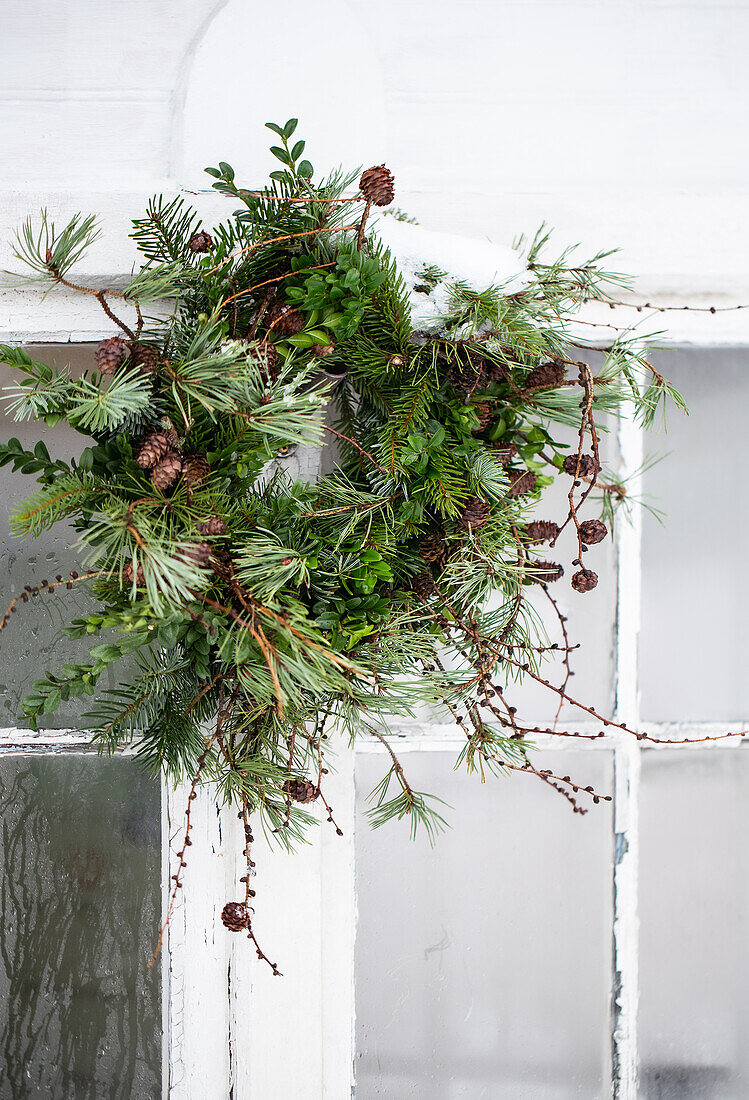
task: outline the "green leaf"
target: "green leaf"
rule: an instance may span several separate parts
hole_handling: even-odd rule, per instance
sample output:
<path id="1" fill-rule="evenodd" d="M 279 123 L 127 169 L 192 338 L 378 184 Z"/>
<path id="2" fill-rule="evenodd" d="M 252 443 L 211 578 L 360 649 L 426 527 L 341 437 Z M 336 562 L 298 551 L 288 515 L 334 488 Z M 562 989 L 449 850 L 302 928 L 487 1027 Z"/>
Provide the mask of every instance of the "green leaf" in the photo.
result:
<path id="1" fill-rule="evenodd" d="M 288 140 L 292 136 L 296 129 L 298 124 L 298 119 L 292 118 L 287 121 L 284 127 L 283 132 L 283 136 Z"/>
<path id="2" fill-rule="evenodd" d="M 294 161 L 298 160 L 305 148 L 305 140 L 300 140 L 296 142 L 291 151 L 291 156 Z"/>
<path id="3" fill-rule="evenodd" d="M 277 146 L 271 146 L 270 151 L 278 160 L 291 167 L 292 162 L 286 150 Z"/>
<path id="4" fill-rule="evenodd" d="M 299 176 L 306 178 L 311 178 L 314 172 L 312 164 L 307 160 L 303 160 L 297 167 L 297 172 Z"/>

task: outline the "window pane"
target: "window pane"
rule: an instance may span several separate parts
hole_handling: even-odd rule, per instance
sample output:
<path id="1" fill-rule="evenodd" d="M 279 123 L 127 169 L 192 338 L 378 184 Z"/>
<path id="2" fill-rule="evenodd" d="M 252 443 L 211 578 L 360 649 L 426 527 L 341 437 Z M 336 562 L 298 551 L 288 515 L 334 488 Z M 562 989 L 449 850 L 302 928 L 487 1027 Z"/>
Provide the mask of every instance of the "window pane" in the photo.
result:
<path id="1" fill-rule="evenodd" d="M 640 1032 L 642 1100 L 738 1100 L 749 1095 L 749 1011 L 746 1004 L 746 988 L 749 981 L 749 852 L 745 840 L 748 826 L 749 756 L 735 749 L 715 749 L 707 751 L 661 750 L 644 752 L 642 762 L 640 873 Z"/>
<path id="2" fill-rule="evenodd" d="M 749 711 L 749 639 L 744 625 L 749 607 L 749 582 L 744 553 L 749 535 L 749 492 L 743 472 L 749 464 L 749 439 L 744 416 L 749 400 L 749 350 L 690 350 L 663 352 L 656 363 L 684 394 L 691 411 L 689 418 L 670 410 L 667 431 L 647 441 L 650 452 L 668 455 L 645 475 L 645 491 L 666 514 L 663 527 L 649 515 L 644 516 L 641 658 L 642 712 L 646 720 L 741 720 Z"/>
<path id="3" fill-rule="evenodd" d="M 357 757 L 357 879 L 359 920 L 357 944 L 357 1099 L 389 1097 L 401 1100 L 554 1100 L 608 1094 L 611 816 L 608 804 L 600 804 L 583 817 L 574 814 L 565 800 L 530 775 L 486 781 L 453 771 L 454 754 L 440 751 L 404 754 L 401 761 L 412 785 L 447 800 L 450 828 L 431 849 L 423 838 L 410 843 L 400 822 L 373 831 L 364 817 L 367 796 L 386 769 L 387 761 L 377 753 Z M 572 775 L 606 793 L 610 787 L 610 753 L 596 749 L 585 753 L 536 753 L 539 766 Z"/>
<path id="4" fill-rule="evenodd" d="M 90 612 L 95 607 L 82 586 L 74 586 L 69 592 L 62 588 L 20 605 L 8 626 L 0 636 L 0 726 L 24 725 L 20 704 L 35 679 L 67 662 L 85 661 L 93 642 L 89 639 L 74 641 L 62 634 L 62 628 L 73 618 Z M 73 545 L 77 537 L 71 526 L 61 521 L 36 539 L 21 539 L 10 533 L 10 515 L 19 503 L 40 488 L 33 476 L 16 473 L 7 465 L 0 473 L 0 616 L 13 597 L 19 594 L 27 584 L 33 586 L 76 569 L 81 573 L 84 554 Z M 41 438 L 53 459 L 77 457 L 88 441 L 63 422 L 51 429 L 43 424 L 13 421 L 5 402 L 0 402 L 0 440 L 5 443 L 14 436 L 30 451 Z M 75 373 L 94 364 L 92 346 L 47 345 L 28 349 L 30 354 L 45 362 L 71 363 Z M 61 706 L 53 715 L 43 717 L 43 725 L 49 728 L 70 728 L 80 725 L 80 716 L 91 707 L 91 700 L 85 696 Z M 111 666 L 100 679 L 101 687 L 114 686 L 123 676 L 124 662 Z"/>
<path id="5" fill-rule="evenodd" d="M 108 1100 L 154 1100 L 161 1095 L 161 1001 L 159 967 L 148 970 L 160 918 L 160 799 L 158 783 L 147 778 L 132 761 L 71 754 L 39 757 L 0 756 L 0 822 L 3 850 L 0 940 L 0 1099 L 9 1100 L 31 1098 Z"/>

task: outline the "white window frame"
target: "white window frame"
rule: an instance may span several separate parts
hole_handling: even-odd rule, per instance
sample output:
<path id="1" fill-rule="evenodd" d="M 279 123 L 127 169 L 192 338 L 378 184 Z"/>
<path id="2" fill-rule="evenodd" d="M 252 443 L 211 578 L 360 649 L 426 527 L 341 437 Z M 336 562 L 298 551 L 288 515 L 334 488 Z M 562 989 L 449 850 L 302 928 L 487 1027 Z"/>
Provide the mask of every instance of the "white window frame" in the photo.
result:
<path id="1" fill-rule="evenodd" d="M 257 848 L 256 929 L 264 947 L 286 975 L 275 979 L 244 936 L 227 933 L 220 921 L 221 905 L 237 896 L 243 838 L 235 811 L 218 808 L 208 787 L 201 790 L 192 807 L 193 840 L 183 886 L 165 938 L 162 966 L 163 1014 L 163 1096 L 169 1100 L 209 1100 L 222 1095 L 237 1100 L 340 1100 L 353 1095 L 355 1042 L 354 955 L 356 918 L 354 830 L 354 751 L 340 748 L 328 785 L 342 839 L 323 821 L 311 843 L 292 855 L 271 853 L 260 839 Z M 613 750 L 614 766 L 612 853 L 611 864 L 613 907 L 610 989 L 611 1095 L 615 1100 L 637 1100 L 638 902 L 638 819 L 641 743 L 623 731 L 586 743 L 586 751 Z M 641 587 L 641 518 L 636 509 L 631 523 L 619 522 L 616 537 L 617 583 L 615 666 L 615 718 L 635 728 L 639 725 L 638 647 Z M 43 308 L 45 331 L 33 327 L 34 310 L 28 311 L 29 325 L 2 338 L 26 344 L 90 341 L 109 334 L 94 314 L 82 316 L 63 293 L 48 298 Z M 41 731 L 1 728 L 0 753 L 20 755 L 86 752 L 87 734 L 76 731 Z M 188 787 L 183 785 L 174 790 L 162 785 L 163 898 L 165 910 L 182 834 Z M 688 316 L 680 330 L 677 313 L 670 345 L 749 346 L 749 324 L 740 314 L 726 336 L 716 340 L 710 314 L 700 325 Z M 412 724 L 397 733 L 398 753 L 462 748 L 454 726 Z M 630 481 L 632 496 L 640 495 L 643 431 L 629 419 L 619 425 L 620 475 Z M 648 731 L 666 737 L 675 733 L 671 723 L 648 723 Z M 689 724 L 697 736 L 717 732 L 714 722 Z M 378 741 L 361 741 L 356 752 L 386 752 Z M 559 748 L 553 735 L 536 737 L 539 748 Z M 709 742 L 684 747 L 683 752 L 709 752 Z M 67 326 L 71 315 L 78 320 L 75 332 Z M 721 724 L 720 732 L 740 727 Z"/>

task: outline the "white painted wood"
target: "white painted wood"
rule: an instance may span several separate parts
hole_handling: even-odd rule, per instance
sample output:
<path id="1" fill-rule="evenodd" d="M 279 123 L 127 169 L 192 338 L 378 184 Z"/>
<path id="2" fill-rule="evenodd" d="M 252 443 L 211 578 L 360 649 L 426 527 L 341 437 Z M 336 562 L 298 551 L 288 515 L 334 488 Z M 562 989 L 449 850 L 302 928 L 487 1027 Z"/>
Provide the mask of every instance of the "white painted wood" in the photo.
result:
<path id="1" fill-rule="evenodd" d="M 210 787 L 202 787 L 192 805 L 192 844 L 187 850 L 183 889 L 179 890 L 165 938 L 161 977 L 167 989 L 168 1006 L 165 1035 L 168 1056 L 164 1095 L 171 1100 L 206 1100 L 227 1095 L 230 1063 L 229 1002 L 228 991 L 231 936 L 219 919 L 224 902 L 234 898 L 233 865 L 234 836 L 226 836 L 229 814 L 220 810 Z M 185 816 L 190 784 L 166 788 L 166 825 L 169 842 L 169 876 L 176 874 L 185 828 Z M 170 876 L 165 884 L 165 910 L 173 882 Z"/>
<path id="2" fill-rule="evenodd" d="M 326 793 L 343 836 L 339 837 L 325 818 L 324 808 L 316 803 L 313 811 L 321 820 L 309 843 L 290 855 L 272 848 L 257 836 L 256 916 L 254 924 L 260 944 L 282 971 L 283 977 L 274 977 L 265 963 L 256 958 L 251 945 L 238 936 L 233 949 L 231 1018 L 234 1100 L 338 1100 L 349 1097 L 353 1081 L 353 1039 L 354 1017 L 353 962 L 355 927 L 353 815 L 354 811 L 353 752 L 346 748 L 335 753 L 336 773 L 326 776 Z"/>
<path id="3" fill-rule="evenodd" d="M 637 1100 L 638 1051 L 637 1043 L 638 967 L 638 813 L 640 766 L 640 744 L 631 734 L 621 731 L 615 735 L 613 853 L 612 1016 L 612 1097 L 616 1100 Z M 617 663 L 616 719 L 634 729 L 639 728 L 638 681 L 638 649 L 641 595 L 641 511 L 634 508 L 630 523 L 620 521 L 617 533 L 618 570 L 616 659 Z M 639 470 L 643 459 L 642 431 L 631 419 L 620 422 L 618 435 L 621 457 L 621 477 L 630 479 L 631 491 L 637 499 L 641 489 Z"/>

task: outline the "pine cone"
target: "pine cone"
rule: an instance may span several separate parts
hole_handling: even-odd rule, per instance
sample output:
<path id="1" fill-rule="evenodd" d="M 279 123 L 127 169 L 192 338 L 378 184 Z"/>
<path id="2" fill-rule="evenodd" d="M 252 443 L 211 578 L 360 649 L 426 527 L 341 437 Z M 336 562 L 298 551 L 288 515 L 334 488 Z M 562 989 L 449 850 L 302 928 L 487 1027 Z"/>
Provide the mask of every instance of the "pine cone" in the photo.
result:
<path id="1" fill-rule="evenodd" d="M 533 572 L 530 579 L 535 583 L 546 585 L 555 581 L 561 578 L 564 573 L 563 567 L 558 563 L 540 560 L 530 562 Z"/>
<path id="2" fill-rule="evenodd" d="M 184 458 L 183 462 L 182 473 L 184 479 L 189 489 L 195 488 L 207 479 L 210 473 L 210 468 L 205 454 L 201 452 L 197 452 Z"/>
<path id="3" fill-rule="evenodd" d="M 362 194 L 366 200 L 376 206 L 382 207 L 391 204 L 395 198 L 394 177 L 387 167 L 383 164 L 378 166 L 371 167 L 364 171 L 358 183 Z"/>
<path id="4" fill-rule="evenodd" d="M 208 520 L 197 525 L 199 532 L 206 536 L 217 536 L 225 534 L 227 529 L 226 524 L 223 518 L 214 515 Z"/>
<path id="5" fill-rule="evenodd" d="M 192 564 L 205 564 L 209 559 L 213 549 L 205 542 L 184 544 L 180 549 L 178 555 L 181 559 Z"/>
<path id="6" fill-rule="evenodd" d="M 124 565 L 122 572 L 122 580 L 124 585 L 132 586 L 134 574 L 132 559 Z M 136 577 L 136 586 L 140 588 L 145 587 L 145 575 L 142 565 L 138 562 Z"/>
<path id="7" fill-rule="evenodd" d="M 540 387 L 547 387 L 557 385 L 564 380 L 566 372 L 565 365 L 558 361 L 552 361 L 540 365 L 534 368 L 525 379 L 524 388 L 529 389 Z"/>
<path id="8" fill-rule="evenodd" d="M 181 456 L 173 451 L 163 456 L 152 469 L 151 476 L 154 487 L 163 492 L 174 483 L 182 472 L 183 460 Z"/>
<path id="9" fill-rule="evenodd" d="M 160 360 L 160 356 L 158 351 L 153 345 L 138 343 L 131 343 L 130 348 L 130 361 L 132 365 L 137 367 L 142 374 L 153 374 L 157 371 Z"/>
<path id="10" fill-rule="evenodd" d="M 413 590 L 422 600 L 426 600 L 435 590 L 435 585 L 431 572 L 423 571 L 412 578 L 412 586 Z"/>
<path id="11" fill-rule="evenodd" d="M 212 248 L 214 243 L 212 237 L 205 231 L 201 230 L 194 234 L 188 244 L 188 248 L 194 253 L 206 253 Z"/>
<path id="12" fill-rule="evenodd" d="M 313 355 L 318 358 L 325 358 L 333 354 L 336 349 L 336 342 L 332 340 L 326 344 L 313 344 L 310 350 Z"/>
<path id="13" fill-rule="evenodd" d="M 494 408 L 488 404 L 482 403 L 472 406 L 478 418 L 478 426 L 472 430 L 472 434 L 478 434 L 486 430 L 491 423 L 494 417 Z"/>
<path id="14" fill-rule="evenodd" d="M 517 448 L 514 444 L 497 442 L 493 444 L 493 448 L 498 459 L 503 466 L 507 465 L 517 456 L 518 452 Z"/>
<path id="15" fill-rule="evenodd" d="M 571 476 L 578 478 L 592 477 L 596 475 L 599 469 L 593 456 L 586 454 L 581 454 L 578 461 L 578 455 L 576 453 L 565 456 L 562 466 L 563 471 Z"/>
<path id="16" fill-rule="evenodd" d="M 308 803 L 316 800 L 320 792 L 318 788 L 309 780 L 289 779 L 283 783 L 283 791 L 293 800 L 300 803 Z"/>
<path id="17" fill-rule="evenodd" d="M 95 352 L 98 371 L 105 375 L 113 375 L 123 363 L 128 353 L 128 346 L 125 340 L 117 336 L 100 341 Z"/>
<path id="18" fill-rule="evenodd" d="M 527 524 L 525 531 L 526 540 L 531 543 L 540 543 L 548 541 L 552 541 L 559 535 L 560 531 L 559 525 L 552 521 L 533 521 Z"/>
<path id="19" fill-rule="evenodd" d="M 447 373 L 447 380 L 457 392 L 469 395 L 484 385 L 486 381 L 486 376 L 484 360 L 475 350 L 462 347 L 457 344 L 452 344 L 453 353 L 450 357 Z"/>
<path id="20" fill-rule="evenodd" d="M 274 302 L 267 311 L 267 316 L 271 324 L 272 330 L 282 336 L 290 336 L 298 334 L 303 330 L 305 322 L 303 316 L 300 311 L 289 305 L 278 302 Z"/>
<path id="21" fill-rule="evenodd" d="M 607 527 L 602 521 L 593 519 L 584 521 L 580 525 L 579 532 L 582 542 L 590 545 L 599 543 L 604 540 L 608 533 Z"/>
<path id="22" fill-rule="evenodd" d="M 489 517 L 490 513 L 490 507 L 488 502 L 481 498 L 475 497 L 467 500 L 464 507 L 462 514 L 458 521 L 458 527 L 467 530 L 475 530 L 485 524 Z"/>
<path id="23" fill-rule="evenodd" d="M 510 486 L 506 494 L 507 498 L 514 498 L 531 492 L 535 490 L 537 483 L 537 476 L 534 472 L 529 470 L 521 471 L 509 470 L 508 474 Z"/>
<path id="24" fill-rule="evenodd" d="M 257 358 L 261 373 L 266 383 L 270 384 L 274 382 L 279 378 L 280 370 L 278 363 L 279 357 L 275 346 L 271 341 L 267 340 L 261 342 L 253 349 L 253 353 Z"/>
<path id="25" fill-rule="evenodd" d="M 577 572 L 572 576 L 571 583 L 572 588 L 580 593 L 585 593 L 595 588 L 598 583 L 598 577 L 596 573 L 590 570 L 583 568 Z"/>
<path id="26" fill-rule="evenodd" d="M 143 469 L 149 469 L 156 465 L 164 456 L 173 451 L 177 443 L 176 431 L 172 430 L 160 430 L 153 432 L 146 437 L 137 455 L 136 462 Z"/>
<path id="27" fill-rule="evenodd" d="M 444 534 L 444 530 L 440 527 L 433 527 L 420 538 L 419 550 L 420 556 L 427 562 L 436 562 L 443 558 L 446 551 L 446 544 Z"/>
<path id="28" fill-rule="evenodd" d="M 222 909 L 221 918 L 223 923 L 228 930 L 235 932 L 241 932 L 249 927 L 250 921 L 250 913 L 244 902 L 227 902 Z"/>

